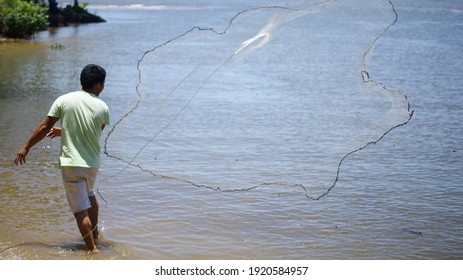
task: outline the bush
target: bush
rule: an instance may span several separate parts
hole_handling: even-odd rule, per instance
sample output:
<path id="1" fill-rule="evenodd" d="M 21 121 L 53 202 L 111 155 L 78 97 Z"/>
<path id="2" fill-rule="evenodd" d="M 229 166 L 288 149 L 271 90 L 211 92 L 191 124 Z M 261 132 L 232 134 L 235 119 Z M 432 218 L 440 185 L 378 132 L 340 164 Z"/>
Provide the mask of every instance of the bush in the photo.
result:
<path id="1" fill-rule="evenodd" d="M 27 37 L 33 34 L 37 31 L 46 29 L 48 26 L 48 17 L 42 8 L 31 3 L 27 2 L 19 1 L 15 7 L 8 11 L 3 15 L 3 34 L 8 37 L 17 38 L 22 38 Z"/>
<path id="2" fill-rule="evenodd" d="M 12 8 L 18 4 L 16 3 L 20 0 L 0 0 L 0 35 L 3 31 L 3 29 L 4 23 L 3 25 L 4 17 L 8 11 L 12 9 Z"/>
<path id="3" fill-rule="evenodd" d="M 2 9 L 7 9 L 12 8 L 18 4 L 16 3 L 20 0 L 0 0 L 0 11 L 1 13 Z"/>

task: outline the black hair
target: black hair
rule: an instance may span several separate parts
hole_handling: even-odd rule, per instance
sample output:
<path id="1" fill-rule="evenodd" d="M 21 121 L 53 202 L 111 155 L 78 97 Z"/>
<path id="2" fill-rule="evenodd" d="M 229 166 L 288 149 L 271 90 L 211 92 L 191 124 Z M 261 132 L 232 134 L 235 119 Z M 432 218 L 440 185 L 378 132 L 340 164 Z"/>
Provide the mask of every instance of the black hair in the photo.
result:
<path id="1" fill-rule="evenodd" d="M 104 83 L 106 75 L 106 72 L 101 66 L 93 64 L 88 64 L 90 65 L 85 66 L 82 71 L 80 76 L 80 80 L 82 87 L 83 90 L 87 89 L 87 90 L 91 89 L 98 83 Z"/>

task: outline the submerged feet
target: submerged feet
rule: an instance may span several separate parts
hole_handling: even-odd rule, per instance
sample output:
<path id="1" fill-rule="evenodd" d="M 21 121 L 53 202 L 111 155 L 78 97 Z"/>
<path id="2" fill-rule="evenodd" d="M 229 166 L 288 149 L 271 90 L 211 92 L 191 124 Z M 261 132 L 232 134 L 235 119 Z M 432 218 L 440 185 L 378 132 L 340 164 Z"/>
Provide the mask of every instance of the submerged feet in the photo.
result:
<path id="1" fill-rule="evenodd" d="M 97 254 L 101 253 L 101 251 L 95 247 L 93 250 L 89 250 L 89 253 L 93 254 Z"/>
<path id="2" fill-rule="evenodd" d="M 97 227 L 96 227 L 92 230 L 93 240 L 94 245 L 93 249 L 90 249 L 89 247 L 89 253 L 94 254 L 98 254 L 102 252 L 96 247 L 98 245 L 99 237 L 99 232 Z"/>

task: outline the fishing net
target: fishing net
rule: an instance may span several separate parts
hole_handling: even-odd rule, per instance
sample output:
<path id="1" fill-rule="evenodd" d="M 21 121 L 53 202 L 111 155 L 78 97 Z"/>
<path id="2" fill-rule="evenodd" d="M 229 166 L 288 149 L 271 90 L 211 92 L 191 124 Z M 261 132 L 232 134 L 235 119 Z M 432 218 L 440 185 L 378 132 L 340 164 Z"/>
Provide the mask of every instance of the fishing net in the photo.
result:
<path id="1" fill-rule="evenodd" d="M 280 6 L 263 6 L 243 10 L 236 14 L 221 28 L 210 26 L 196 26 L 145 52 L 138 61 L 139 80 L 136 90 L 136 103 L 114 124 L 105 141 L 105 154 L 125 163 L 125 167 L 112 176 L 118 176 L 130 165 L 153 175 L 219 191 L 276 190 L 280 193 L 300 193 L 312 199 L 318 199 L 329 193 L 338 180 L 341 166 L 346 157 L 378 141 L 394 128 L 408 122 L 412 115 L 405 95 L 374 80 L 373 73 L 368 73 L 368 64 L 380 40 L 397 21 L 398 16 L 391 1 L 346 1 L 290 2 Z"/>

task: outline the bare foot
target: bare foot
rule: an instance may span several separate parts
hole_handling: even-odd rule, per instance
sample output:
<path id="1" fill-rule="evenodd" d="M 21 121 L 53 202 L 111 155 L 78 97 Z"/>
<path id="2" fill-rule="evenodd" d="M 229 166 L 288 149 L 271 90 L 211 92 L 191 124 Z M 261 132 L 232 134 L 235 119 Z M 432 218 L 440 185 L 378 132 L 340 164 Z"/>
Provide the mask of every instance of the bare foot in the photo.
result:
<path id="1" fill-rule="evenodd" d="M 94 249 L 89 252 L 92 254 L 97 254 L 101 253 L 101 251 L 95 247 Z"/>

